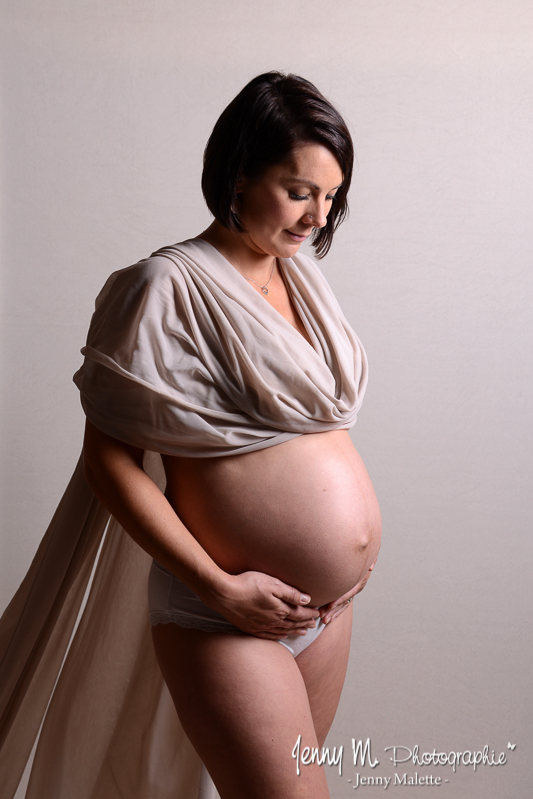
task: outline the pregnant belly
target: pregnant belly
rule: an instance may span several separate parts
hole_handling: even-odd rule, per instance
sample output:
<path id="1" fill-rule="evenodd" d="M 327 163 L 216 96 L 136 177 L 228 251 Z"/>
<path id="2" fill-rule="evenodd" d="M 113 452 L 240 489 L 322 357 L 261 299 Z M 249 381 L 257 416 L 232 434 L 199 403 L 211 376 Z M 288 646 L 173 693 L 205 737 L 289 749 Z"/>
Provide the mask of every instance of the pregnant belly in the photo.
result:
<path id="1" fill-rule="evenodd" d="M 205 459 L 164 458 L 167 481 L 167 497 L 186 526 L 220 567 L 233 574 L 251 570 L 266 572 L 309 594 L 313 605 L 319 606 L 339 597 L 357 584 L 376 557 L 380 545 L 381 525 L 379 509 L 373 488 L 365 468 L 346 431 L 334 431 L 327 433 L 304 435 L 274 447 L 230 457 Z"/>

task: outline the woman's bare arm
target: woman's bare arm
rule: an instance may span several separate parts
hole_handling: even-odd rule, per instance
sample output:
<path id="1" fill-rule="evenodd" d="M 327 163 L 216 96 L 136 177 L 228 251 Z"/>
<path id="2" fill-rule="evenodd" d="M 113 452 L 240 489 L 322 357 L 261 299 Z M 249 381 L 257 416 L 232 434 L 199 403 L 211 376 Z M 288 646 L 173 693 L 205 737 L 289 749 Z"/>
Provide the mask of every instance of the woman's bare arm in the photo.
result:
<path id="1" fill-rule="evenodd" d="M 261 637 L 278 638 L 307 626 L 319 614 L 312 608 L 301 607 L 309 603 L 309 598 L 276 578 L 257 572 L 248 572 L 238 575 L 231 575 L 221 569 L 205 551 L 183 524 L 164 495 L 142 468 L 143 451 L 109 436 L 98 429 L 87 420 L 84 443 L 84 462 L 86 479 L 96 495 L 129 534 L 143 549 L 188 586 L 209 606 L 220 612 L 230 621 L 244 631 Z"/>

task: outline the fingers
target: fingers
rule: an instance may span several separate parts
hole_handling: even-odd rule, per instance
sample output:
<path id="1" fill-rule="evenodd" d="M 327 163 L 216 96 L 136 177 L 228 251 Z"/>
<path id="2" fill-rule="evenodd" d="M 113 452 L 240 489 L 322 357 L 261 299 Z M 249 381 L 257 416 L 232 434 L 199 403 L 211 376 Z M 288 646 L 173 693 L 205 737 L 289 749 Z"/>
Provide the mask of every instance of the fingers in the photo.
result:
<path id="1" fill-rule="evenodd" d="M 364 589 L 376 564 L 377 556 L 376 557 L 360 581 L 356 585 L 356 586 L 340 598 L 320 607 L 319 609 L 322 620 L 326 623 L 331 621 L 344 610 L 345 610 L 347 605 L 352 601 L 354 597 Z M 334 615 L 330 612 L 335 610 L 335 608 L 340 608 L 340 611 Z"/>
<path id="2" fill-rule="evenodd" d="M 297 589 L 284 583 L 277 581 L 278 585 L 273 593 L 279 599 L 287 606 L 287 613 L 285 617 L 286 626 L 291 628 L 291 633 L 295 631 L 298 627 L 302 628 L 315 627 L 315 620 L 320 617 L 320 613 L 318 609 L 313 607 L 309 607 L 310 596 L 301 592 Z"/>
<path id="3" fill-rule="evenodd" d="M 284 583 L 277 579 L 277 585 L 274 594 L 283 601 L 291 605 L 297 606 L 308 605 L 311 600 L 311 597 L 297 589 Z"/>
<path id="4" fill-rule="evenodd" d="M 332 610 L 345 604 L 351 601 L 358 591 L 359 582 L 355 587 L 348 592 L 337 599 L 320 607 L 319 610 L 323 619 L 325 614 Z"/>
<path id="5" fill-rule="evenodd" d="M 271 640 L 283 640 L 287 638 L 292 635 L 296 635 L 303 636 L 307 634 L 308 628 L 300 628 L 289 630 L 285 629 L 274 631 L 271 630 L 267 631 L 259 631 L 253 634 L 256 637 Z"/>
<path id="6" fill-rule="evenodd" d="M 306 620 L 296 619 L 286 619 L 277 627 L 286 633 L 293 634 L 301 630 L 305 631 L 308 629 L 314 629 L 316 626 L 316 621 L 314 618 Z M 321 618 L 318 615 L 316 618 Z"/>
<path id="7" fill-rule="evenodd" d="M 375 566 L 377 559 L 377 555 L 374 560 L 363 577 L 353 589 L 338 599 L 319 608 L 320 613 L 322 620 L 325 624 L 329 624 L 346 610 L 349 605 L 353 600 L 354 597 L 364 589 Z"/>
<path id="8" fill-rule="evenodd" d="M 318 609 L 314 608 L 310 609 L 305 609 L 305 616 L 302 616 L 299 610 L 287 611 L 287 614 L 282 616 L 278 615 L 277 619 L 269 623 L 265 618 L 264 623 L 252 634 L 257 635 L 261 632 L 268 633 L 270 637 L 278 638 L 285 637 L 296 634 L 305 635 L 308 629 L 314 629 L 320 616 Z"/>
<path id="9" fill-rule="evenodd" d="M 322 620 L 326 625 L 332 622 L 346 610 L 347 610 L 353 600 L 353 596 L 338 604 L 338 603 L 329 603 L 333 605 L 326 613 L 322 615 Z"/>
<path id="10" fill-rule="evenodd" d="M 219 611 L 230 621 L 243 631 L 258 637 L 277 639 L 298 633 L 304 635 L 307 629 L 315 627 L 320 614 L 317 608 L 309 606 L 310 597 L 299 590 L 282 582 L 278 579 L 259 572 L 246 572 L 231 577 L 230 584 L 231 590 L 230 601 L 225 597 Z"/>

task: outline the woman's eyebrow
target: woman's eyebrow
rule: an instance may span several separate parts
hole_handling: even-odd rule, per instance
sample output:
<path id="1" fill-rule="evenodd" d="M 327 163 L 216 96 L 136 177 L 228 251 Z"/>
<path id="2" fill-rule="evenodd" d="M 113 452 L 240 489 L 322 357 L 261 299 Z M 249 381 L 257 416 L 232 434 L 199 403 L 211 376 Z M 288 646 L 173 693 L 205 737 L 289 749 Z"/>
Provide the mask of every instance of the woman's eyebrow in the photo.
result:
<path id="1" fill-rule="evenodd" d="M 319 191 L 320 191 L 320 187 L 309 180 L 304 178 L 300 178 L 295 176 L 290 176 L 288 179 L 293 182 L 304 184 Z M 330 190 L 333 191 L 339 189 L 342 183 Z"/>

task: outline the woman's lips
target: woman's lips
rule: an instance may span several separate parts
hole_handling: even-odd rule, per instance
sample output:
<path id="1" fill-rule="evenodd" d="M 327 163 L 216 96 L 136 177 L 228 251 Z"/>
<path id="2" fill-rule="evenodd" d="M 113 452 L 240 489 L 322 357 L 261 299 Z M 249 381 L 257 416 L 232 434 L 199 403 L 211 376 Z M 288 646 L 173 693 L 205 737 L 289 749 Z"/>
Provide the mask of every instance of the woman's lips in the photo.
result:
<path id="1" fill-rule="evenodd" d="M 294 233 L 289 230 L 286 230 L 287 234 L 295 241 L 299 242 L 303 242 L 308 236 L 310 234 L 302 234 Z"/>

